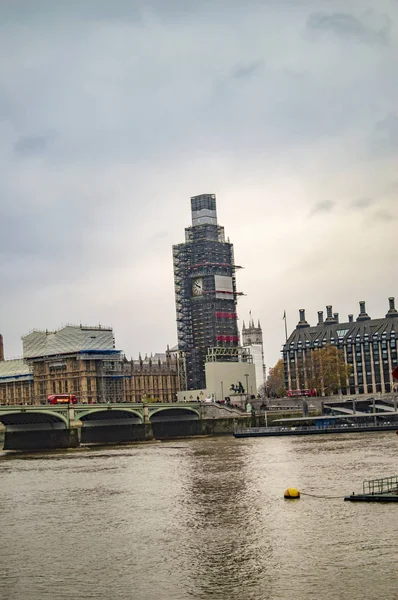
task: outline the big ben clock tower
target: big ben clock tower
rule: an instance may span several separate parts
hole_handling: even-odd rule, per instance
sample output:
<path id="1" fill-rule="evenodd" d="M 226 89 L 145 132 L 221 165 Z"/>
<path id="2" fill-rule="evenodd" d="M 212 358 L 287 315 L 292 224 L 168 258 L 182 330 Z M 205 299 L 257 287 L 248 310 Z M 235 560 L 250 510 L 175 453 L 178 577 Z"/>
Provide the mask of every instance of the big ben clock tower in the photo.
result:
<path id="1" fill-rule="evenodd" d="M 185 354 L 186 362 L 187 390 L 201 389 L 206 387 L 204 365 L 208 349 L 218 347 L 237 347 L 239 343 L 236 306 L 237 300 L 233 246 L 229 241 L 225 241 L 224 228 L 217 223 L 216 199 L 215 194 L 203 194 L 191 198 L 192 226 L 185 229 L 185 243 L 173 245 L 173 256 L 178 342 L 178 349 Z"/>

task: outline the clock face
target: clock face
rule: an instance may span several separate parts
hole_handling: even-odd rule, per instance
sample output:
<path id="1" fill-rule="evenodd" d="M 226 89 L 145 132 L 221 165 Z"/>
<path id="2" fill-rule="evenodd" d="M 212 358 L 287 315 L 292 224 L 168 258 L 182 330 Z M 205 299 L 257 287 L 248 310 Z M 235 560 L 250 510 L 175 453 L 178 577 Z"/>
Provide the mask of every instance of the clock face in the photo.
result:
<path id="1" fill-rule="evenodd" d="M 203 282 L 202 278 L 197 278 L 192 280 L 192 292 L 193 296 L 199 296 L 203 294 Z"/>

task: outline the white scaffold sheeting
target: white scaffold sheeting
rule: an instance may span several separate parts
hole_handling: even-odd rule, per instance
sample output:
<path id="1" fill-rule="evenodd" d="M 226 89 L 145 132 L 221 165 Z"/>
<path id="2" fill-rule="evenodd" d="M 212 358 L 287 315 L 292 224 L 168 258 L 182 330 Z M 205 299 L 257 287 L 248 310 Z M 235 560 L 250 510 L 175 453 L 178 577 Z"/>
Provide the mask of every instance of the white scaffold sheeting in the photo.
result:
<path id="1" fill-rule="evenodd" d="M 37 331 L 32 332 L 22 338 L 23 346 L 23 354 L 24 358 L 31 358 L 43 356 L 48 356 L 71 353 L 83 351 L 104 350 L 114 350 L 114 339 L 112 329 L 94 328 L 81 326 L 67 326 L 55 332 Z"/>

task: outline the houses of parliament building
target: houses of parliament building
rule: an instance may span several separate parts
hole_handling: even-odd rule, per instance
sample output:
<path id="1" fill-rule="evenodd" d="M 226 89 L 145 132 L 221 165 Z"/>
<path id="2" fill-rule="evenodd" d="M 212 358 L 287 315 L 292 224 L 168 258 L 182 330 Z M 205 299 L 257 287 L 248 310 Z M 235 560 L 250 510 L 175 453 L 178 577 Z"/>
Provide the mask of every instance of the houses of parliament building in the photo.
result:
<path id="1" fill-rule="evenodd" d="M 56 331 L 33 331 L 23 337 L 23 358 L 4 360 L 3 338 L 0 334 L 0 404 L 46 404 L 50 395 L 74 394 L 82 403 L 139 402 L 148 401 L 171 402 L 175 401 L 178 388 L 178 364 L 176 355 L 167 349 L 165 353 L 134 360 L 127 360 L 120 350 L 116 349 L 112 328 L 68 325 Z"/>

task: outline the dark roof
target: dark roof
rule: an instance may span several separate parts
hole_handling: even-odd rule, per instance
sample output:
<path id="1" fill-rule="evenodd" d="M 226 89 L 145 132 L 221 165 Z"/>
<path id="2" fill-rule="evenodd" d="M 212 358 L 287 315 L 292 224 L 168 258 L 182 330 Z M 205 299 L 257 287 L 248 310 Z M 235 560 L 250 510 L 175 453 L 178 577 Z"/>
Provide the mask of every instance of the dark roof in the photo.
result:
<path id="1" fill-rule="evenodd" d="M 312 327 L 300 325 L 290 335 L 286 343 L 288 345 L 292 344 L 296 345 L 301 341 L 300 345 L 305 346 L 308 339 L 311 347 L 316 340 L 321 345 L 324 339 L 326 343 L 336 342 L 340 339 L 346 340 L 350 338 L 354 341 L 357 336 L 361 338 L 368 334 L 370 340 L 375 336 L 381 338 L 385 333 L 385 338 L 389 339 L 392 333 L 398 333 L 398 315 L 390 316 L 384 318 L 342 323 L 322 323 Z"/>

